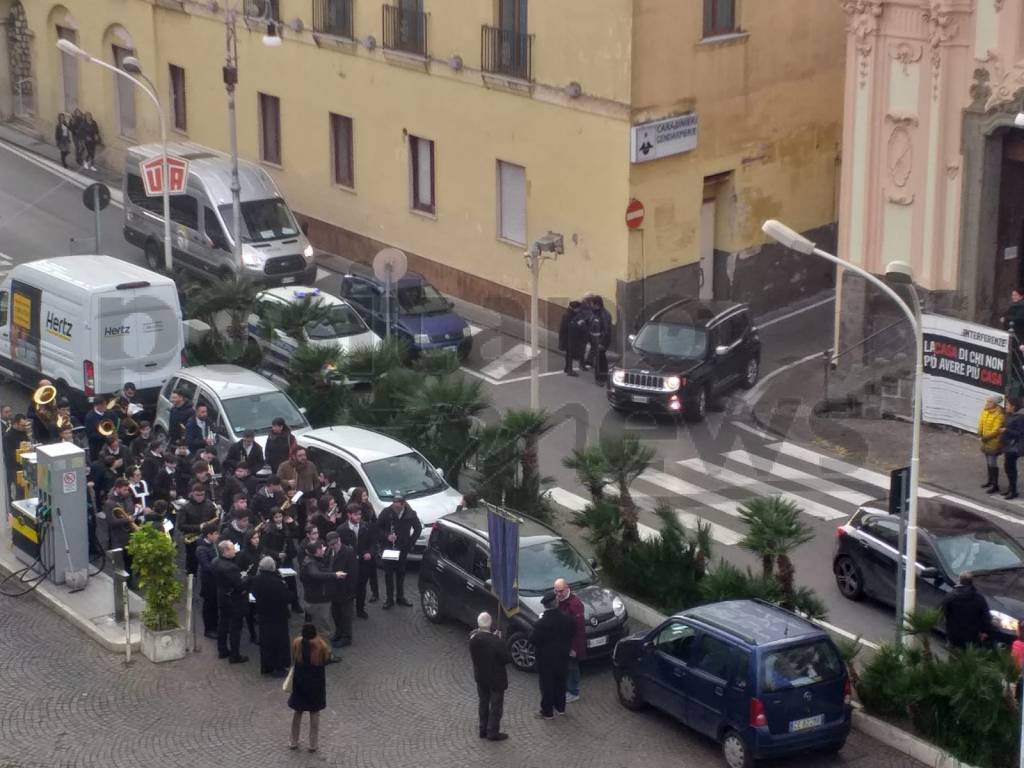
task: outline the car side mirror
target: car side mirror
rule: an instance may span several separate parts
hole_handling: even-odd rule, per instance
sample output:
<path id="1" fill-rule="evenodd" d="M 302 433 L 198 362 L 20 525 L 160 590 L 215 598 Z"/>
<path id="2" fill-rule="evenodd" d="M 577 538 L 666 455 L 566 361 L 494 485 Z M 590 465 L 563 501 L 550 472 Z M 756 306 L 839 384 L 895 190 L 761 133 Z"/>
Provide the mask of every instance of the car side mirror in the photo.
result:
<path id="1" fill-rule="evenodd" d="M 636 334 L 629 334 L 627 337 L 627 341 L 628 345 L 632 348 L 636 339 Z"/>
<path id="2" fill-rule="evenodd" d="M 488 578 L 484 582 L 485 587 L 489 590 L 491 590 L 493 586 L 493 584 L 492 579 Z"/>
<path id="3" fill-rule="evenodd" d="M 299 406 L 298 410 L 304 417 L 307 413 L 307 408 L 304 406 Z"/>
<path id="4" fill-rule="evenodd" d="M 726 355 L 729 351 L 729 347 L 725 345 L 720 345 L 715 348 L 715 355 L 720 357 Z"/>
<path id="5" fill-rule="evenodd" d="M 448 299 L 447 304 L 449 311 L 453 311 L 455 309 L 455 305 L 453 301 L 449 300 Z"/>
<path id="6" fill-rule="evenodd" d="M 598 561 L 595 557 L 590 557 L 588 560 L 589 565 L 596 570 L 600 568 Z"/>
<path id="7" fill-rule="evenodd" d="M 442 480 L 445 478 L 445 474 L 443 469 L 441 468 L 435 468 L 436 473 Z"/>
<path id="8" fill-rule="evenodd" d="M 303 235 L 308 236 L 309 230 L 309 225 L 308 221 L 303 221 L 300 226 L 301 232 L 302 230 Z"/>
<path id="9" fill-rule="evenodd" d="M 919 572 L 919 576 L 922 578 L 932 580 L 942 580 L 942 576 L 937 567 L 924 567 Z"/>

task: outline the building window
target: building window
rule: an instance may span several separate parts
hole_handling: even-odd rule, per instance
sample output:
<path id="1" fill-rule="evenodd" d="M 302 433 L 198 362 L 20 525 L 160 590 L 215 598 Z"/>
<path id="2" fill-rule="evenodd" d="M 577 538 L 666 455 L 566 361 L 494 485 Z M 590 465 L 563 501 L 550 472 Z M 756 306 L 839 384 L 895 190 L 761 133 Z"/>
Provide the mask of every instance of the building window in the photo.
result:
<path id="1" fill-rule="evenodd" d="M 62 85 L 64 101 L 64 110 L 70 113 L 79 106 L 78 97 L 78 58 L 60 51 Z M 77 34 L 75 30 L 57 25 L 57 39 L 65 39 L 77 45 Z"/>
<path id="2" fill-rule="evenodd" d="M 733 33 L 737 31 L 736 18 L 736 0 L 704 0 L 704 37 L 711 37 Z"/>
<path id="3" fill-rule="evenodd" d="M 114 74 L 116 94 L 117 122 L 120 135 L 130 138 L 134 138 L 136 125 L 134 83 L 121 75 Z M 123 69 L 124 59 L 133 55 L 133 51 L 113 44 L 112 48 L 114 64 L 118 69 Z"/>
<path id="4" fill-rule="evenodd" d="M 411 183 L 411 201 L 413 209 L 433 214 L 436 213 L 435 194 L 434 141 L 409 135 Z"/>
<path id="5" fill-rule="evenodd" d="M 314 31 L 349 39 L 353 39 L 353 0 L 314 0 L 313 9 L 313 27 Z"/>
<path id="6" fill-rule="evenodd" d="M 524 245 L 526 241 L 526 184 L 524 167 L 501 161 L 497 162 L 498 208 L 498 235 L 501 239 Z"/>
<path id="7" fill-rule="evenodd" d="M 260 155 L 261 161 L 281 165 L 280 107 L 279 97 L 258 93 L 259 103 Z"/>
<path id="8" fill-rule="evenodd" d="M 331 147 L 333 175 L 333 183 L 354 189 L 353 139 L 352 118 L 332 113 L 330 117 Z"/>
<path id="9" fill-rule="evenodd" d="M 185 74 L 184 68 L 171 64 L 169 68 L 173 127 L 183 132 L 187 130 Z"/>

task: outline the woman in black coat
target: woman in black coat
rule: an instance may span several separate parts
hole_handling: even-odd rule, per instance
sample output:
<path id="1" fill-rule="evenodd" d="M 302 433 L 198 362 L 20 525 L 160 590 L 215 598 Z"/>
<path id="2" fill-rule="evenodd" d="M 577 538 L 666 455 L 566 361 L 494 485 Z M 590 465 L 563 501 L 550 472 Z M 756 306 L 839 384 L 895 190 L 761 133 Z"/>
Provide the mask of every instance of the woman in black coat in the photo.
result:
<path id="1" fill-rule="evenodd" d="M 290 650 L 288 624 L 290 613 L 291 594 L 286 584 L 277 572 L 273 558 L 265 556 L 259 561 L 259 571 L 251 586 L 251 591 L 255 599 L 255 607 L 259 625 L 261 673 L 279 677 L 284 677 L 290 664 Z"/>
<path id="2" fill-rule="evenodd" d="M 369 496 L 367 490 L 361 486 L 354 489 L 349 503 L 358 503 L 362 510 L 362 522 L 370 526 L 375 526 L 377 521 L 377 515 L 372 505 L 369 501 Z M 367 562 L 360 564 L 360 569 L 367 569 L 369 575 L 366 578 L 371 591 L 370 603 L 379 601 L 379 584 L 376 557 Z"/>
<path id="3" fill-rule="evenodd" d="M 292 640 L 291 653 L 293 665 L 293 677 L 291 693 L 287 705 L 294 710 L 289 747 L 297 750 L 301 728 L 302 712 L 310 712 L 309 751 L 314 753 L 318 748 L 319 714 L 326 706 L 326 682 L 325 667 L 331 654 L 330 648 L 323 639 L 318 636 L 315 625 L 307 623 L 302 626 L 301 637 Z"/>

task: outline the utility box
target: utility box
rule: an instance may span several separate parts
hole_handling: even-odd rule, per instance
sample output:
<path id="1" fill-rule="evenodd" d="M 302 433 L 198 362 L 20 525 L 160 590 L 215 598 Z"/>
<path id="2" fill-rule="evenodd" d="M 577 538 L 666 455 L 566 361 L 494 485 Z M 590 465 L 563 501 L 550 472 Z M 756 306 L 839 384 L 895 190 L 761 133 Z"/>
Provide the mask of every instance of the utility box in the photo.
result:
<path id="1" fill-rule="evenodd" d="M 42 538 L 40 553 L 43 568 L 49 571 L 49 578 L 56 584 L 67 584 L 73 588 L 86 585 L 89 559 L 86 483 L 87 464 L 85 450 L 71 443 L 57 443 L 36 447 L 37 461 L 38 500 L 36 507 L 38 521 L 45 534 Z"/>

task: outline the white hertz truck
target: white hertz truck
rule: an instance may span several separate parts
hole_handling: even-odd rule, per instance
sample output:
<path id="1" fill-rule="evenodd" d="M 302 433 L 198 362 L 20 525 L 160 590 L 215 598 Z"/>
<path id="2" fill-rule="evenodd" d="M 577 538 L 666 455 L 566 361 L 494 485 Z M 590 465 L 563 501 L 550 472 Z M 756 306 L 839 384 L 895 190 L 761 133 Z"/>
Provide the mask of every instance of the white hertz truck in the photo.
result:
<path id="1" fill-rule="evenodd" d="M 0 285 L 0 373 L 32 389 L 41 377 L 50 379 L 80 414 L 88 410 L 87 400 L 94 395 L 106 396 L 119 390 L 126 382 L 134 383 L 141 405 L 155 404 L 161 384 L 183 364 L 183 335 L 181 311 L 175 282 L 167 277 L 105 255 L 77 255 L 43 259 L 14 266 Z"/>

